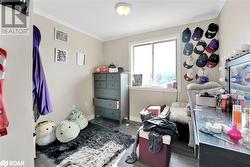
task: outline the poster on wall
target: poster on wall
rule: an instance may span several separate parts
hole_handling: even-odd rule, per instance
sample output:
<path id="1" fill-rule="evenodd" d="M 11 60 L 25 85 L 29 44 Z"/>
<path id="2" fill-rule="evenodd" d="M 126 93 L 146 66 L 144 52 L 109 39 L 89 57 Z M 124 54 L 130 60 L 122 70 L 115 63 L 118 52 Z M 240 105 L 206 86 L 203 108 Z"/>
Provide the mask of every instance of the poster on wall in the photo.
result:
<path id="1" fill-rule="evenodd" d="M 85 65 L 85 54 L 81 52 L 77 52 L 77 65 L 81 66 Z"/>
<path id="2" fill-rule="evenodd" d="M 55 40 L 61 41 L 68 42 L 68 33 L 57 29 L 55 28 L 54 36 Z"/>
<path id="3" fill-rule="evenodd" d="M 67 63 L 67 51 L 65 50 L 60 49 L 56 48 L 55 49 L 55 55 L 54 59 L 56 63 L 68 64 Z"/>

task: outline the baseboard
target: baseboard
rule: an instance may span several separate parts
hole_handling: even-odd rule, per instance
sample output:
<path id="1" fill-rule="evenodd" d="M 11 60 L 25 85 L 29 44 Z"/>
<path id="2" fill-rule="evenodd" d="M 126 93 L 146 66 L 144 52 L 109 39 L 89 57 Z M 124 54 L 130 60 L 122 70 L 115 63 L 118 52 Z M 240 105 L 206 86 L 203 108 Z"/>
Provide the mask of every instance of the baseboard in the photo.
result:
<path id="1" fill-rule="evenodd" d="M 130 116 L 130 120 L 133 121 L 142 123 L 141 122 L 141 118 L 139 117 Z M 95 119 L 95 115 L 93 114 L 88 115 L 86 116 L 88 120 L 89 121 Z"/>
<path id="2" fill-rule="evenodd" d="M 130 120 L 133 121 L 138 122 L 142 122 L 140 117 L 130 116 Z"/>

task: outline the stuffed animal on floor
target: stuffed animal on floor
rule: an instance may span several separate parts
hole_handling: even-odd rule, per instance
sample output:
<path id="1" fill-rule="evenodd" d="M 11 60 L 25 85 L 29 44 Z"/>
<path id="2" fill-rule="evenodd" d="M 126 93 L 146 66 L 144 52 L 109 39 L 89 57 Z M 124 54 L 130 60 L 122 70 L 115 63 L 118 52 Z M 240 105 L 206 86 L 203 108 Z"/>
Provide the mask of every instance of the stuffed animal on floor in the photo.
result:
<path id="1" fill-rule="evenodd" d="M 79 125 L 81 130 L 87 127 L 88 123 L 88 121 L 85 115 L 83 115 L 81 111 L 79 110 L 81 109 L 76 108 L 72 109 L 72 110 L 68 117 L 70 121 L 72 121 L 78 124 Z"/>
<path id="2" fill-rule="evenodd" d="M 61 122 L 58 126 L 56 130 L 56 137 L 60 142 L 65 143 L 70 141 L 74 139 L 78 136 L 80 132 L 80 128 L 78 124 L 72 121 L 66 120 L 65 120 Z"/>
<path id="3" fill-rule="evenodd" d="M 38 123 L 35 129 L 36 137 L 36 141 L 37 145 L 41 146 L 45 146 L 52 143 L 56 140 L 56 137 L 55 132 L 56 126 L 55 122 L 51 121 L 44 121 L 39 123 Z"/>

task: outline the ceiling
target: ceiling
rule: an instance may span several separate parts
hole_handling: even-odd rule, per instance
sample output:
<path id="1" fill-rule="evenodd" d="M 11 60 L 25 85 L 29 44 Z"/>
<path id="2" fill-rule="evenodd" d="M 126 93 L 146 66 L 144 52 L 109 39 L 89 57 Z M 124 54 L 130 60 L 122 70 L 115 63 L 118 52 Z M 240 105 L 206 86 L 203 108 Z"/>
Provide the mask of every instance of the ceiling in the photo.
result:
<path id="1" fill-rule="evenodd" d="M 44 16 L 75 29 L 85 33 L 102 41 L 112 40 L 131 35 L 160 29 L 183 24 L 209 19 L 217 17 L 224 4 L 225 0 L 119 0 L 47 0 L 34 0 L 33 4 L 35 13 Z M 132 7 L 131 13 L 127 16 L 121 16 L 116 13 L 114 7 L 117 2 L 128 2 Z"/>

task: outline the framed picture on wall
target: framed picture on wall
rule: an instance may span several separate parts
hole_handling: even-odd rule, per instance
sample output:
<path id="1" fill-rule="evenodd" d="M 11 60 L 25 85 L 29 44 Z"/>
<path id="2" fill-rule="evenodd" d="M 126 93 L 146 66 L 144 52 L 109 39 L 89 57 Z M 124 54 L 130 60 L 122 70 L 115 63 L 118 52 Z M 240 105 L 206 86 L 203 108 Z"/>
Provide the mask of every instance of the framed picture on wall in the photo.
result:
<path id="1" fill-rule="evenodd" d="M 85 54 L 81 52 L 77 52 L 77 65 L 80 65 L 81 66 L 85 65 Z"/>
<path id="2" fill-rule="evenodd" d="M 54 60 L 56 63 L 60 63 L 67 64 L 67 55 L 68 57 L 67 52 L 68 51 L 60 49 L 56 48 L 55 49 L 55 55 Z"/>
<path id="3" fill-rule="evenodd" d="M 68 33 L 57 29 L 55 28 L 54 36 L 55 40 L 61 41 L 68 42 Z"/>
<path id="4" fill-rule="evenodd" d="M 142 82 L 143 76 L 142 74 L 133 74 L 132 77 L 132 86 L 142 86 Z"/>

